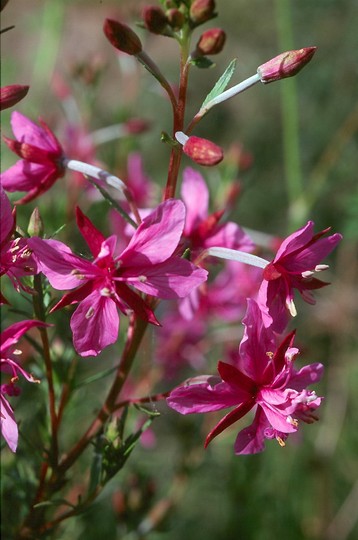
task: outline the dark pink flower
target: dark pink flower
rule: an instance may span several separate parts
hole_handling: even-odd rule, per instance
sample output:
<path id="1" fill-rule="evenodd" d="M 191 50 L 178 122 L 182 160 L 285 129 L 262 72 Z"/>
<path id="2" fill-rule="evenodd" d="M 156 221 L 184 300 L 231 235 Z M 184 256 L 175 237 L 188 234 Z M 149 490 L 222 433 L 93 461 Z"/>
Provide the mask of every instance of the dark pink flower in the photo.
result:
<path id="1" fill-rule="evenodd" d="M 223 215 L 224 211 L 219 211 L 209 214 L 209 191 L 204 179 L 201 174 L 193 169 L 188 167 L 183 171 L 183 181 L 181 191 L 182 199 L 186 207 L 186 220 L 183 235 L 187 242 L 187 247 L 190 247 L 193 260 L 202 251 L 212 246 L 216 246 L 245 251 L 250 251 L 254 248 L 254 244 L 246 233 L 234 222 L 218 223 Z"/>
<path id="2" fill-rule="evenodd" d="M 263 314 L 264 326 L 272 325 L 272 329 L 278 332 L 282 332 L 287 324 L 288 316 L 288 311 L 294 316 L 296 312 L 294 301 L 294 289 L 298 290 L 305 301 L 312 304 L 316 303 L 311 292 L 328 284 L 312 276 L 316 272 L 323 270 L 329 267 L 319 263 L 331 252 L 342 239 L 342 235 L 337 233 L 324 238 L 330 229 L 328 228 L 314 235 L 313 233 L 314 223 L 310 220 L 307 225 L 292 234 L 282 242 L 273 261 L 268 264 L 264 270 L 262 283 L 258 297 L 258 302 Z"/>
<path id="3" fill-rule="evenodd" d="M 63 162 L 64 156 L 62 148 L 56 137 L 44 122 L 40 120 L 41 127 L 37 125 L 28 118 L 18 112 L 14 111 L 11 117 L 11 124 L 16 140 L 14 140 L 4 137 L 5 142 L 11 150 L 17 154 L 21 159 L 1 175 L 1 181 L 4 189 L 9 192 L 22 191 L 29 192 L 25 196 L 16 202 L 22 204 L 30 201 L 46 192 L 53 185 L 56 180 L 64 175 L 65 169 Z"/>
<path id="4" fill-rule="evenodd" d="M 137 316 L 153 324 L 159 324 L 151 308 L 133 288 L 140 292 L 156 297 L 166 299 L 180 298 L 189 294 L 191 290 L 206 280 L 207 272 L 195 266 L 188 261 L 173 254 L 177 247 L 183 230 L 185 218 L 185 208 L 182 201 L 171 199 L 159 205 L 136 229 L 128 245 L 121 254 L 115 256 L 116 236 L 110 236 L 107 240 L 78 208 L 77 213 L 77 223 L 84 238 L 89 246 L 94 258 L 92 262 L 75 255 L 65 244 L 54 240 L 42 240 L 38 238 L 32 238 L 28 241 L 37 258 L 40 270 L 45 274 L 54 288 L 59 290 L 76 289 L 65 295 L 53 309 L 57 309 L 73 303 L 80 303 L 70 320 L 75 349 L 83 356 L 96 355 L 105 347 L 115 342 L 117 338 L 119 325 L 118 308 L 125 314 L 129 309 L 134 311 Z"/>
<path id="5" fill-rule="evenodd" d="M 244 320 L 245 330 L 234 364 L 218 362 L 219 377 L 203 376 L 190 379 L 183 385 L 173 390 L 167 400 L 169 406 L 182 414 L 211 412 L 230 407 L 234 407 L 213 429 L 206 438 L 205 447 L 215 437 L 249 412 L 253 407 L 257 408 L 253 424 L 239 432 L 235 442 L 235 454 L 257 453 L 264 449 L 264 440 L 274 438 L 282 445 L 289 434 L 297 431 L 299 418 L 309 423 L 315 419 L 314 412 L 322 400 L 315 393 L 305 390 L 307 386 L 320 380 L 324 367 L 317 363 L 306 366 L 298 371 L 294 369 L 293 363 L 299 352 L 293 345 L 294 333 L 287 335 L 280 344 L 276 345 L 274 333 L 271 329 L 264 326 L 261 312 L 255 301 L 249 299 L 247 313 Z"/>
<path id="6" fill-rule="evenodd" d="M 1 430 L 4 437 L 11 450 L 15 452 L 17 447 L 18 437 L 18 430 L 13 411 L 5 396 L 6 394 L 10 396 L 15 396 L 19 394 L 20 390 L 15 384 L 21 374 L 28 382 L 40 382 L 22 368 L 13 357 L 22 353 L 14 347 L 21 337 L 29 330 L 34 327 L 48 326 L 45 323 L 34 320 L 26 320 L 12 325 L 2 332 L 0 338 L 0 351 L 1 355 L 0 362 L 0 371 L 10 374 L 11 378 L 9 384 L 2 384 L 0 397 L 1 401 Z"/>
<path id="7" fill-rule="evenodd" d="M 14 286 L 17 290 L 24 288 L 19 279 L 22 277 L 32 275 L 36 273 L 36 264 L 29 249 L 25 238 L 13 238 L 15 230 L 16 224 L 14 215 L 12 211 L 10 202 L 6 194 L 0 184 L 0 202 L 1 206 L 0 229 L 0 275 L 7 274 Z M 8 303 L 1 293 L 0 292 L 0 303 Z"/>

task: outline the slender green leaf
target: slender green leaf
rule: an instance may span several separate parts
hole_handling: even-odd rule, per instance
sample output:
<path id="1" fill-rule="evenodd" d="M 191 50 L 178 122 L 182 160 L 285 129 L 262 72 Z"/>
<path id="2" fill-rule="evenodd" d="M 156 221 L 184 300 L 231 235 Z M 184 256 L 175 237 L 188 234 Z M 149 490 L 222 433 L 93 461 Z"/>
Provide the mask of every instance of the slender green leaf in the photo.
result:
<path id="1" fill-rule="evenodd" d="M 233 59 L 228 66 L 225 71 L 219 79 L 202 104 L 201 109 L 205 107 L 210 101 L 219 95 L 225 90 L 231 79 L 235 71 L 237 59 Z"/>

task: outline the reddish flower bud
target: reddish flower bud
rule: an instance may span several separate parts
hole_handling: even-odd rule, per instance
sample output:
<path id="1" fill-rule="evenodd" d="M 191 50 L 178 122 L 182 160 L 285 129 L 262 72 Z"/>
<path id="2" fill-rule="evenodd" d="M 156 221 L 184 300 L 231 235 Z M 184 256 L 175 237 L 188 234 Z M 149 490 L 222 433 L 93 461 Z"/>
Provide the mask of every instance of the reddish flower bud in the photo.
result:
<path id="1" fill-rule="evenodd" d="M 215 11 L 215 0 L 194 0 L 190 8 L 190 19 L 196 24 L 201 24 L 214 17 L 215 15 L 214 11 Z"/>
<path id="2" fill-rule="evenodd" d="M 262 82 L 266 84 L 275 81 L 293 76 L 297 74 L 311 59 L 316 51 L 316 47 L 309 47 L 298 50 L 295 50 L 282 53 L 264 64 L 258 67 L 257 72 Z"/>
<path id="3" fill-rule="evenodd" d="M 131 118 L 125 122 L 125 128 L 127 133 L 131 135 L 134 134 L 140 134 L 147 131 L 148 130 L 150 126 L 150 122 L 144 119 L 138 118 Z"/>
<path id="4" fill-rule="evenodd" d="M 160 7 L 156 6 L 145 6 L 143 10 L 143 14 L 142 14 L 145 26 L 151 32 L 157 34 L 162 34 L 167 27 L 168 23 L 166 16 L 164 12 Z"/>
<path id="5" fill-rule="evenodd" d="M 222 29 L 218 28 L 211 28 L 203 33 L 200 37 L 196 47 L 198 52 L 202 55 L 208 55 L 217 54 L 221 52 L 224 46 L 226 39 L 226 34 Z"/>
<path id="6" fill-rule="evenodd" d="M 110 43 L 117 49 L 130 55 L 138 55 L 142 50 L 142 45 L 140 40 L 136 33 L 130 28 L 126 25 L 122 23 L 110 19 L 106 19 L 104 25 L 103 29 L 106 36 Z"/>
<path id="7" fill-rule="evenodd" d="M 221 162 L 223 158 L 223 150 L 211 141 L 206 139 L 193 136 L 188 137 L 182 132 L 177 132 L 175 135 L 177 140 L 183 145 L 183 152 L 194 161 L 200 165 L 209 166 L 213 166 Z"/>
<path id="8" fill-rule="evenodd" d="M 175 30 L 179 30 L 183 25 L 185 21 L 185 17 L 183 13 L 177 9 L 175 8 L 171 8 L 173 9 L 169 9 L 166 13 L 166 15 L 169 25 Z"/>
<path id="9" fill-rule="evenodd" d="M 0 111 L 10 107 L 14 105 L 24 98 L 27 94 L 30 86 L 20 85 L 9 85 L 11 86 L 2 87 L 0 90 Z"/>

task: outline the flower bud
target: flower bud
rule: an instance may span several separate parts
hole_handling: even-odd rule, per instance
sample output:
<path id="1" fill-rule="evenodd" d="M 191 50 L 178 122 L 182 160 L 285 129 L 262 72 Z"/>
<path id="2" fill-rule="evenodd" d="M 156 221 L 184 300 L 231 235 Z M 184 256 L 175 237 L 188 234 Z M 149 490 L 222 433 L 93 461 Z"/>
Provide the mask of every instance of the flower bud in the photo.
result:
<path id="1" fill-rule="evenodd" d="M 106 36 L 110 43 L 117 49 L 130 55 L 138 55 L 142 50 L 142 45 L 140 40 L 136 33 L 130 28 L 126 25 L 122 23 L 110 19 L 106 19 L 104 25 L 103 29 Z"/>
<path id="2" fill-rule="evenodd" d="M 166 13 L 166 15 L 169 25 L 175 30 L 179 30 L 183 25 L 185 21 L 185 17 L 183 13 L 179 10 L 175 8 L 171 8 L 173 9 L 169 9 Z"/>
<path id="3" fill-rule="evenodd" d="M 223 158 L 223 150 L 211 141 L 206 139 L 194 136 L 187 137 L 183 132 L 177 132 L 175 136 L 179 143 L 183 144 L 183 152 L 194 161 L 199 164 L 205 166 L 213 166 L 221 162 Z"/>
<path id="4" fill-rule="evenodd" d="M 155 34 L 162 34 L 166 28 L 168 23 L 166 16 L 164 12 L 160 7 L 156 6 L 145 6 L 143 10 L 143 17 L 144 23 L 147 29 L 151 32 Z"/>
<path id="5" fill-rule="evenodd" d="M 201 24 L 214 17 L 215 15 L 214 11 L 215 11 L 215 0 L 194 0 L 190 8 L 190 18 L 196 25 Z"/>
<path id="6" fill-rule="evenodd" d="M 217 54 L 221 52 L 224 46 L 226 39 L 226 34 L 222 29 L 218 28 L 211 28 L 203 33 L 200 37 L 196 47 L 196 52 L 202 55 L 208 55 Z"/>
<path id="7" fill-rule="evenodd" d="M 38 207 L 36 207 L 33 211 L 30 217 L 28 226 L 27 231 L 30 237 L 36 236 L 42 238 L 44 233 L 44 225 Z"/>
<path id="8" fill-rule="evenodd" d="M 301 49 L 285 52 L 275 57 L 264 64 L 258 67 L 257 72 L 262 82 L 266 84 L 275 81 L 293 76 L 297 74 L 311 59 L 316 51 L 316 47 L 309 47 Z"/>
<path id="9" fill-rule="evenodd" d="M 12 85 L 8 86 L 0 88 L 0 111 L 10 107 L 14 105 L 24 98 L 27 94 L 30 86 L 20 85 Z"/>
<path id="10" fill-rule="evenodd" d="M 124 125 L 125 127 L 126 133 L 132 135 L 136 134 L 140 134 L 147 131 L 150 127 L 150 122 L 144 119 L 138 118 L 130 118 L 130 119 L 126 121 Z"/>

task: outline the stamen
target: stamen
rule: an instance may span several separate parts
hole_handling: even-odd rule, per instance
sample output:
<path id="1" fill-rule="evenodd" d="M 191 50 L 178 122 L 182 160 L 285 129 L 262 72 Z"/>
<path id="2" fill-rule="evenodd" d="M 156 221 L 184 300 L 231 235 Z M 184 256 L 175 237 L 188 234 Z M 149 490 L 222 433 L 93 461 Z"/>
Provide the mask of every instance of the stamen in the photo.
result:
<path id="1" fill-rule="evenodd" d="M 93 307 L 90 307 L 85 316 L 86 319 L 89 319 L 94 315 L 95 311 Z"/>
<path id="2" fill-rule="evenodd" d="M 101 296 L 103 296 L 110 297 L 112 294 L 111 290 L 109 288 L 105 287 L 103 288 L 102 288 L 100 292 Z"/>
<path id="3" fill-rule="evenodd" d="M 72 275 L 76 277 L 80 280 L 84 280 L 85 278 L 86 277 L 82 274 L 81 274 L 79 270 L 75 269 L 73 269 L 70 273 L 70 275 Z"/>
<path id="4" fill-rule="evenodd" d="M 292 317 L 295 317 L 297 315 L 297 311 L 294 303 L 292 299 L 290 301 L 286 302 L 286 305 Z"/>
<path id="5" fill-rule="evenodd" d="M 298 423 L 297 419 L 295 419 L 290 416 L 289 416 L 286 418 L 286 422 L 290 424 L 295 427 L 298 427 Z"/>
<path id="6" fill-rule="evenodd" d="M 285 443 L 281 437 L 277 436 L 276 435 L 276 439 L 281 447 L 285 447 L 286 444 Z"/>

